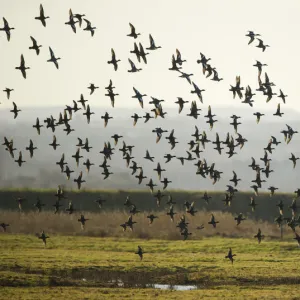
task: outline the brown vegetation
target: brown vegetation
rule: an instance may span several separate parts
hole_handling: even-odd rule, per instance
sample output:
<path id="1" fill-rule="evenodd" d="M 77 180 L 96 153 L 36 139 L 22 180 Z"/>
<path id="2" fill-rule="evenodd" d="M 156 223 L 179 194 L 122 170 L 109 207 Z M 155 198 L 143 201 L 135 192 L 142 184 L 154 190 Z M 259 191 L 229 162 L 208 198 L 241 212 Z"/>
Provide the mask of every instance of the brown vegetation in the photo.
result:
<path id="1" fill-rule="evenodd" d="M 87 212 L 83 212 L 85 218 L 89 219 L 86 223 L 85 230 L 81 230 L 80 222 L 77 221 L 81 214 L 78 211 L 71 215 L 64 213 L 55 214 L 49 211 L 39 213 L 35 212 L 28 212 L 22 213 L 2 210 L 0 213 L 0 220 L 11 225 L 7 230 L 9 233 L 35 234 L 45 230 L 50 236 L 54 234 L 63 235 L 80 235 L 106 237 L 121 237 L 151 239 L 165 239 L 176 240 L 182 238 L 176 225 L 180 216 L 185 213 L 177 211 L 173 223 L 165 212 L 142 212 L 133 216 L 133 220 L 137 222 L 133 227 L 133 233 L 128 228 L 125 233 L 120 225 L 127 221 L 129 214 L 124 211 L 112 211 L 95 213 Z M 214 212 L 216 220 L 220 222 L 215 229 L 208 223 L 210 219 L 210 213 L 203 211 L 198 211 L 194 217 L 186 215 L 189 230 L 192 234 L 188 239 L 200 239 L 207 236 L 246 237 L 251 238 L 257 233 L 258 227 L 267 238 L 280 238 L 280 230 L 276 224 L 260 221 L 256 221 L 249 219 L 244 221 L 238 226 L 236 226 L 235 215 L 225 212 Z M 154 220 L 153 224 L 149 225 L 149 220 L 145 217 L 152 213 L 156 215 L 160 218 Z M 284 235 L 292 236 L 291 230 L 286 227 L 284 231 Z M 202 224 L 204 224 L 204 229 L 200 230 L 195 229 Z"/>

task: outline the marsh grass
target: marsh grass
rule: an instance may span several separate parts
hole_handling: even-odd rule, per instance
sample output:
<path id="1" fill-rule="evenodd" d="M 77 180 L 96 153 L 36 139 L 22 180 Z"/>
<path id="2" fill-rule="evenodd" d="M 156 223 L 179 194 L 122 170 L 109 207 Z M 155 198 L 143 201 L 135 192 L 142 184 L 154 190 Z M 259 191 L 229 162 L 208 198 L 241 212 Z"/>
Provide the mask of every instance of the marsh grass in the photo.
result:
<path id="1" fill-rule="evenodd" d="M 263 195 L 258 198 L 258 212 L 252 213 L 248 206 L 249 193 L 239 193 L 231 208 L 225 210 L 222 201 L 223 193 L 212 193 L 213 198 L 208 207 L 200 202 L 201 192 L 171 192 L 176 201 L 174 222 L 166 215 L 167 207 L 163 204 L 159 211 L 155 206 L 152 196 L 148 193 L 137 191 L 101 191 L 101 195 L 107 200 L 103 209 L 96 209 L 94 201 L 99 195 L 99 191 L 71 192 L 67 194 L 75 205 L 76 213 L 69 215 L 63 212 L 56 215 L 50 210 L 45 210 L 40 213 L 33 210 L 33 204 L 38 194 L 51 210 L 55 199 L 53 190 L 28 191 L 0 191 L 0 202 L 6 201 L 11 208 L 0 210 L 0 222 L 10 223 L 6 233 L 0 231 L 0 284 L 1 288 L 0 299 L 67 299 L 71 295 L 73 299 L 207 299 L 221 298 L 240 299 L 298 299 L 300 279 L 299 250 L 291 230 L 285 226 L 282 241 L 280 237 L 280 230 L 275 224 L 266 220 L 273 220 L 274 205 L 280 198 L 288 205 L 291 195 L 280 194 L 273 198 Z M 194 217 L 186 215 L 189 231 L 193 234 L 184 242 L 176 225 L 180 216 L 186 213 L 180 209 L 184 201 L 196 201 L 197 212 Z M 128 220 L 128 210 L 124 210 L 124 200 L 129 193 L 140 212 L 132 218 L 135 222 L 133 233 L 129 230 L 124 233 L 120 225 Z M 162 291 L 144 287 L 152 283 L 169 284 L 196 285 L 200 289 L 193 291 Z M 16 211 L 15 196 L 28 196 L 27 208 L 21 213 Z M 237 255 L 233 265 L 224 258 L 230 246 Z M 237 227 L 234 218 L 237 212 L 243 212 L 248 219 Z M 36 235 L 43 230 L 50 236 L 45 247 Z M 257 233 L 258 227 L 266 237 L 260 245 L 253 236 Z M 78 219 L 81 213 L 88 219 L 85 230 L 82 230 Z M 215 230 L 209 223 L 211 213 L 215 214 L 216 220 L 220 222 Z M 142 246 L 145 252 L 142 262 L 135 253 L 138 245 Z M 152 213 L 160 217 L 150 226 L 146 216 Z M 202 224 L 206 227 L 202 231 L 195 228 Z M 67 206 L 68 200 L 63 200 L 63 204 Z M 119 280 L 123 283 L 122 287 L 118 286 Z"/>
<path id="2" fill-rule="evenodd" d="M 213 212 L 217 221 L 221 222 L 214 228 L 208 223 L 210 219 L 210 213 L 203 211 L 196 212 L 195 216 L 191 216 L 183 211 L 178 211 L 174 218 L 174 223 L 165 212 L 141 212 L 133 216 L 133 220 L 137 222 L 134 226 L 133 232 L 128 229 L 124 232 L 120 225 L 127 221 L 129 214 L 127 211 L 104 211 L 97 213 L 87 212 L 76 212 L 70 215 L 65 213 L 61 213 L 55 214 L 49 211 L 40 212 L 40 213 L 34 211 L 21 213 L 13 211 L 2 210 L 0 213 L 0 220 L 11 225 L 7 229 L 7 233 L 22 234 L 36 234 L 41 232 L 41 230 L 45 230 L 47 234 L 53 235 L 73 235 L 84 236 L 107 237 L 122 237 L 147 239 L 177 240 L 182 238 L 176 225 L 180 217 L 185 214 L 189 230 L 192 234 L 188 239 L 201 239 L 204 237 L 216 236 L 242 238 L 252 238 L 257 232 L 258 228 L 260 228 L 266 239 L 280 238 L 280 230 L 277 225 L 262 221 L 257 221 L 250 219 L 245 220 L 238 226 L 236 226 L 235 216 L 230 213 L 222 212 Z M 86 223 L 84 231 L 78 221 L 80 213 L 84 214 L 85 218 L 89 219 Z M 152 213 L 158 216 L 150 226 L 147 216 Z M 292 232 L 287 226 L 284 230 L 284 237 L 292 237 Z M 204 229 L 200 230 L 195 229 L 202 224 L 204 224 Z"/>
<path id="3" fill-rule="evenodd" d="M 200 290 L 188 291 L 176 291 L 133 288 L 128 289 L 118 288 L 94 288 L 80 287 L 76 288 L 72 287 L 50 287 L 10 288 L 4 287 L 2 290 L 2 297 L 0 294 L 0 299 L 6 300 L 11 299 L 36 300 L 44 299 L 46 300 L 59 299 L 69 299 L 71 294 L 73 299 L 87 299 L 91 300 L 108 299 L 113 299 L 118 300 L 122 299 L 139 300 L 151 300 L 155 299 L 160 300 L 175 300 L 182 299 L 186 300 L 207 299 L 270 299 L 274 300 L 278 299 L 282 300 L 283 299 L 294 300 L 299 299 L 299 288 L 296 286 L 279 285 L 275 290 L 273 286 L 256 288 L 252 286 L 241 289 L 238 287 L 224 285 L 216 287 L 204 288 Z"/>
<path id="4" fill-rule="evenodd" d="M 291 299 L 297 295 L 300 282 L 299 249 L 293 240 L 278 241 L 274 240 L 265 240 L 259 246 L 254 239 L 241 238 L 237 239 L 217 237 L 209 237 L 198 240 L 177 241 L 136 239 L 132 238 L 104 238 L 84 236 L 51 235 L 48 243 L 45 248 L 41 241 L 32 235 L 0 234 L 0 250 L 2 257 L 0 264 L 1 291 L 0 299 L 18 298 L 23 299 L 60 299 L 71 295 L 75 299 L 141 299 L 145 297 L 149 299 L 202 299 L 206 297 L 217 297 L 221 295 L 233 299 L 246 298 Z M 163 291 L 145 288 L 148 283 L 196 285 L 198 290 L 185 292 Z M 233 253 L 237 255 L 233 265 L 225 258 L 229 247 L 233 248 Z M 137 245 L 141 245 L 145 252 L 142 262 L 135 253 Z M 122 287 L 118 287 L 118 282 L 123 282 Z"/>

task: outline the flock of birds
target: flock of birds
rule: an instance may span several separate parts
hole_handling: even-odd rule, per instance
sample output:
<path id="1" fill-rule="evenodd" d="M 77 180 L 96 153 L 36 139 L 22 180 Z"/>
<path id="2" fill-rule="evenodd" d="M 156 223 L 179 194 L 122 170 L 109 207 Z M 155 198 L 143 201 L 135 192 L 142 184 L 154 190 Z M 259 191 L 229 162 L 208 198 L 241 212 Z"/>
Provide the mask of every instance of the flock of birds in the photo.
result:
<path id="1" fill-rule="evenodd" d="M 226 139 L 222 142 L 217 132 L 214 141 L 209 140 L 205 130 L 201 132 L 196 125 L 191 140 L 188 144 L 187 156 L 178 156 L 167 153 L 162 157 L 166 159 L 165 164 L 169 163 L 172 159 L 178 159 L 183 166 L 185 162 L 196 161 L 196 174 L 206 178 L 210 178 L 213 185 L 220 179 L 223 172 L 217 170 L 213 162 L 210 166 L 204 158 L 200 159 L 200 155 L 205 149 L 206 143 L 211 143 L 215 146 L 215 150 L 221 155 L 226 146 L 229 158 L 237 154 L 236 150 L 243 148 L 247 141 L 238 130 L 240 116 L 233 114 L 231 124 L 237 137 L 227 133 Z M 83 111 L 89 125 L 93 113 L 82 93 L 80 99 L 71 105 L 67 105 L 59 115 L 58 121 L 51 115 L 45 119 L 43 126 L 38 118 L 33 126 L 39 136 L 42 128 L 50 128 L 54 133 L 58 126 L 64 127 L 67 136 L 75 130 L 70 125 L 73 114 Z M 250 166 L 256 176 L 251 187 L 257 197 L 262 186 L 274 170 L 271 170 L 271 160 L 269 156 L 281 142 L 276 136 L 271 136 L 264 149 L 264 154 L 262 158 L 263 168 L 259 165 L 253 157 Z M 172 55 L 170 70 L 176 72 L 194 88 L 189 92 L 196 96 L 198 100 L 191 101 L 190 111 L 187 116 L 198 119 L 200 109 L 197 105 L 204 102 L 202 89 L 190 78 L 194 75 L 182 71 L 182 67 L 185 61 L 177 48 L 176 53 Z M 273 91 L 275 85 L 266 73 L 262 77 L 262 70 L 266 65 L 257 60 L 254 65 L 258 70 L 258 87 L 256 91 L 266 97 L 266 102 L 271 101 L 275 95 L 285 104 L 288 96 L 280 89 L 278 94 Z M 129 67 L 128 73 L 136 73 L 142 71 L 139 63 L 147 64 L 147 56 L 151 54 L 144 50 L 151 52 L 159 49 L 150 33 L 150 46 L 144 49 L 141 43 L 134 42 L 134 48 L 130 53 L 136 55 L 137 63 L 128 57 Z M 296 227 L 300 225 L 300 216 L 296 217 L 297 209 L 296 198 L 300 198 L 300 188 L 295 191 L 296 196 L 291 205 L 292 217 L 283 217 L 283 205 L 282 201 L 278 203 L 279 215 L 274 221 L 281 227 L 285 221 L 295 234 L 295 238 L 300 246 L 300 237 L 296 232 Z M 124 141 L 120 150 L 127 166 L 140 184 L 148 177 L 144 175 L 142 166 L 132 159 L 134 145 L 129 145 Z M 150 119 L 165 118 L 166 113 L 163 108 L 164 100 L 151 97 L 149 104 L 153 105 L 152 109 L 143 116 L 134 113 L 131 117 L 135 127 L 139 119 L 143 119 L 146 124 Z M 236 76 L 235 85 L 231 85 L 229 91 L 233 93 L 233 99 L 237 95 L 242 102 L 252 107 L 254 102 L 251 86 L 242 87 L 240 76 Z M 81 27 L 84 20 L 86 26 L 83 30 L 90 32 L 93 37 L 97 29 L 86 19 L 84 14 L 73 14 L 70 8 L 69 19 L 65 24 L 70 26 L 74 34 Z M 224 79 L 219 77 L 218 71 L 209 63 L 211 59 L 200 53 L 200 58 L 196 62 L 201 65 L 204 76 L 217 83 Z M 100 166 L 103 170 L 104 180 L 112 175 L 109 164 L 114 152 L 111 142 L 107 141 L 100 152 L 105 158 Z M 236 187 L 241 180 L 233 170 L 233 177 L 227 187 L 225 195 L 224 204 L 229 207 L 238 191 Z M 135 222 L 132 217 L 140 211 L 128 196 L 124 204 L 129 210 L 130 217 L 121 226 L 125 232 L 128 227 L 131 231 Z M 157 127 L 151 131 L 156 134 L 156 143 L 159 143 L 163 135 L 169 131 L 169 136 L 165 137 L 173 150 L 178 142 L 174 130 L 170 131 Z M 84 140 L 78 137 L 77 152 L 71 157 L 75 159 L 78 168 L 82 156 L 81 149 L 89 153 L 91 148 L 88 138 Z M 147 184 L 158 206 L 166 195 L 162 193 L 160 189 L 153 191 L 157 185 L 151 177 Z M 192 234 L 189 230 L 188 223 L 183 214 L 176 226 L 185 240 Z M 73 172 L 65 160 L 66 155 L 62 154 L 61 159 L 56 163 L 69 181 Z M 259 34 L 250 31 L 245 35 L 250 38 L 248 45 L 257 40 L 260 49 L 264 52 L 269 45 L 265 45 Z M 166 171 L 159 162 L 154 170 L 165 190 L 171 182 L 167 177 L 162 178 L 162 174 Z M 115 100 L 118 95 L 111 79 L 104 95 L 110 98 L 112 108 L 115 106 Z M 294 135 L 298 133 L 289 124 L 281 132 L 287 145 L 291 142 Z M 54 214 L 58 213 L 61 206 L 61 199 L 67 198 L 60 185 L 56 194 L 57 199 L 54 205 Z M 204 117 L 211 130 L 217 121 L 216 115 L 212 113 L 212 108 L 208 105 L 208 111 Z M 4 137 L 3 145 L 10 155 L 15 158 L 14 140 Z M 26 66 L 24 55 L 21 54 L 20 66 L 16 66 L 25 80 L 30 67 Z M 173 223 L 175 214 L 173 197 L 169 194 L 167 203 L 170 207 L 166 213 Z M 144 109 L 144 99 L 147 95 L 140 92 L 137 88 L 133 87 L 134 94 L 132 98 L 137 99 L 140 106 Z M 0 30 L 5 32 L 9 42 L 11 37 L 11 31 L 15 29 L 3 17 L 4 25 Z M 111 48 L 111 58 L 107 63 L 112 65 L 117 72 L 119 60 L 116 56 L 115 50 Z M 186 202 L 184 204 L 187 215 L 194 216 L 196 212 L 195 203 Z M 45 28 L 49 17 L 45 15 L 43 7 L 40 4 L 40 15 L 34 18 L 40 21 Z M 46 62 L 51 62 L 59 69 L 58 61 L 62 58 L 56 56 L 53 50 L 49 47 L 50 57 Z M 41 46 L 35 38 L 31 36 L 32 46 L 28 47 L 39 55 Z M 135 40 L 140 36 L 133 25 L 129 23 L 130 27 L 129 37 Z M 37 149 L 30 138 L 29 145 L 26 149 L 32 158 Z M 84 181 L 82 170 L 74 180 L 79 190 Z M 187 102 L 179 96 L 176 102 L 179 108 L 179 115 Z M 104 122 L 104 127 L 108 126 L 108 121 L 114 118 L 106 112 L 101 118 Z M 18 158 L 14 160 L 20 167 L 26 162 L 23 158 L 22 151 L 19 152 Z M 13 107 L 11 111 L 16 119 L 21 111 L 13 101 Z M 55 150 L 60 146 L 54 134 L 50 145 Z M 123 136 L 115 133 L 111 138 L 116 146 Z M 218 222 L 212 213 L 208 224 L 216 228 Z M 87 220 L 82 213 L 78 220 L 83 230 Z M 254 212 L 257 205 L 256 198 L 252 196 L 249 204 Z M 290 160 L 294 169 L 299 158 L 291 153 Z M 93 83 L 88 86 L 91 96 L 99 87 Z M 3 90 L 9 100 L 14 89 L 8 87 Z M 264 115 L 258 111 L 253 113 L 258 124 Z M 88 158 L 83 164 L 88 172 L 93 164 Z M 235 219 L 237 226 L 246 218 L 240 213 Z M 144 159 L 153 162 L 155 158 L 146 150 Z M 38 197 L 35 206 L 39 212 L 44 205 Z M 282 117 L 281 107 L 279 102 L 274 117 Z M 254 236 L 260 243 L 264 236 L 259 228 L 258 233 Z M 70 214 L 76 211 L 71 201 L 66 211 Z M 45 244 L 48 237 L 43 230 L 39 237 Z M 152 214 L 147 216 L 150 225 L 158 216 Z M 232 262 L 235 255 L 230 248 L 227 258 Z M 208 204 L 211 197 L 205 192 L 202 199 Z M 270 185 L 269 189 L 272 197 L 278 188 Z M 16 199 L 22 212 L 22 203 L 27 199 L 21 198 Z M 143 249 L 139 246 L 136 254 L 143 258 Z M 100 197 L 96 202 L 101 208 L 105 200 Z M 9 224 L 1 223 L 1 227 L 5 230 Z M 204 229 L 203 224 L 196 229 Z M 261 179 L 264 172 L 265 179 Z"/>

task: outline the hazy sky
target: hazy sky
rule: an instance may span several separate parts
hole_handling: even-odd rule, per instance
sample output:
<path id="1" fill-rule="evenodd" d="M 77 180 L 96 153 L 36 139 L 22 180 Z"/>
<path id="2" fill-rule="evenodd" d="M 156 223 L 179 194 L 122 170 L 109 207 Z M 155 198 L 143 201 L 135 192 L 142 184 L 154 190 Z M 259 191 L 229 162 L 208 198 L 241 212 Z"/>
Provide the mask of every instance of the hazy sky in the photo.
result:
<path id="1" fill-rule="evenodd" d="M 232 100 L 232 93 L 228 91 L 230 84 L 235 84 L 235 75 L 241 75 L 242 86 L 250 85 L 254 91 L 257 87 L 257 70 L 253 65 L 256 59 L 269 65 L 266 70 L 270 78 L 276 85 L 274 92 L 278 92 L 280 87 L 288 95 L 286 107 L 300 111 L 298 79 L 300 45 L 299 36 L 300 21 L 299 17 L 300 1 L 202 1 L 109 1 L 89 0 L 39 1 L 1 0 L 0 5 L 1 17 L 5 16 L 11 27 L 17 28 L 12 32 L 11 41 L 7 42 L 5 32 L 0 32 L 1 66 L 0 76 L 1 88 L 10 87 L 15 89 L 8 102 L 4 93 L 0 94 L 1 110 L 12 107 L 11 101 L 15 101 L 21 108 L 27 106 L 64 106 L 71 103 L 73 99 L 78 100 L 82 92 L 90 102 L 91 106 L 110 106 L 110 100 L 104 96 L 107 84 L 111 78 L 120 96 L 116 100 L 116 107 L 132 106 L 140 109 L 137 100 L 131 98 L 134 86 L 143 93 L 167 100 L 165 106 L 172 105 L 178 96 L 190 101 L 197 99 L 190 93 L 191 87 L 185 79 L 178 78 L 179 73 L 167 70 L 171 65 L 171 56 L 178 47 L 187 63 L 183 64 L 183 71 L 195 74 L 192 78 L 199 87 L 206 89 L 204 96 L 204 106 L 213 105 L 239 106 L 246 107 L 238 99 Z M 126 36 L 130 31 L 129 22 L 133 23 L 141 36 L 135 41 L 143 43 L 144 47 L 149 47 L 149 32 L 154 38 L 157 44 L 163 48 L 150 53 L 147 66 L 141 63 L 142 72 L 131 74 L 127 72 L 129 68 L 128 57 L 136 63 L 136 57 L 128 52 L 133 49 L 134 39 Z M 68 19 L 69 7 L 76 13 L 83 13 L 97 28 L 94 37 L 76 26 L 78 30 L 75 35 L 69 26 L 64 24 Z M 211 58 L 211 63 L 225 80 L 217 84 L 203 76 L 200 65 L 196 63 L 200 52 Z M 264 53 L 256 47 L 257 41 L 248 46 L 248 39 L 245 35 L 249 29 L 261 34 L 265 43 L 271 46 Z M 260 94 L 254 97 L 256 107 L 251 110 L 270 108 L 274 113 L 279 99 L 275 96 L 269 104 L 265 103 L 265 97 Z M 20 64 L 20 54 L 24 54 L 26 63 L 31 69 L 27 71 L 27 80 L 23 79 L 19 71 L 14 68 Z M 107 62 L 110 58 L 110 48 L 114 48 L 117 56 L 121 60 L 117 73 Z M 45 29 L 34 17 L 39 16 L 39 3 L 43 4 L 46 16 L 50 16 Z M 51 63 L 45 61 L 50 58 L 48 46 L 51 46 L 56 56 L 61 57 L 59 70 Z M 30 34 L 43 46 L 38 57 L 33 50 L 27 49 L 31 45 Z M 87 87 L 91 81 L 100 87 L 90 98 Z"/>
<path id="2" fill-rule="evenodd" d="M 84 130 L 83 136 L 91 138 L 93 126 L 98 126 L 100 145 L 109 138 L 102 129 L 103 123 L 100 117 L 106 111 L 116 118 L 110 123 L 115 125 L 119 134 L 136 136 L 135 130 L 157 126 L 171 130 L 170 117 L 176 118 L 176 133 L 180 129 L 187 140 L 194 131 L 193 121 L 202 130 L 208 130 L 208 125 L 203 117 L 209 104 L 220 121 L 209 135 L 209 139 L 213 139 L 218 131 L 222 140 L 228 131 L 220 119 L 228 120 L 232 113 L 240 114 L 244 122 L 245 115 L 252 120 L 241 126 L 241 134 L 247 133 L 253 121 L 253 135 L 257 134 L 265 147 L 272 134 L 284 142 L 277 126 L 284 129 L 284 123 L 272 127 L 269 119 L 295 124 L 295 130 L 299 130 L 300 120 L 297 125 L 300 111 L 298 79 L 300 44 L 299 35 L 300 21 L 299 17 L 300 1 L 209 1 L 205 0 L 185 1 L 153 1 L 47 0 L 42 2 L 46 16 L 50 16 L 45 29 L 35 17 L 39 15 L 40 1 L 0 0 L 0 12 L 14 29 L 9 43 L 4 32 L 0 32 L 0 90 L 8 87 L 15 89 L 10 100 L 0 91 L 0 110 L 1 129 L 9 135 L 14 126 L 20 126 L 13 134 L 18 149 L 24 149 L 22 138 L 33 138 L 38 147 L 44 137 L 38 137 L 31 124 L 32 136 L 27 136 L 24 126 L 34 123 L 37 116 L 42 120 L 51 114 L 58 118 L 58 107 L 62 111 L 66 104 L 73 105 L 72 100 L 79 100 L 81 92 L 88 99 L 92 110 L 97 112 L 91 119 L 91 124 L 87 125 L 81 110 L 75 117 L 83 119 L 82 126 L 66 141 L 66 155 L 68 162 L 75 151 L 76 137 Z M 258 88 L 256 60 L 269 65 L 264 69 L 276 86 L 273 91 L 278 93 L 280 88 L 288 95 L 287 104 L 281 106 L 285 118 L 272 117 L 280 100 L 276 95 L 268 104 L 265 96 L 257 92 L 253 108 L 232 97 L 229 84 L 235 85 L 235 77 L 240 74 L 242 87 L 250 85 L 253 91 Z M 151 96 L 166 100 L 163 105 L 169 111 L 166 119 L 159 118 L 155 121 L 133 127 L 130 116 L 133 111 L 141 115 L 153 108 L 148 102 Z M 176 72 L 170 71 L 172 55 L 178 48 L 187 62 L 183 64 L 183 72 L 195 74 L 191 79 L 202 89 L 207 90 L 203 93 L 204 105 L 200 103 L 196 96 L 190 93 L 192 86 Z M 75 13 L 85 14 L 87 19 L 97 28 L 94 36 L 78 27 L 76 35 L 66 23 L 69 19 L 69 8 Z M 162 46 L 159 50 L 149 52 L 147 65 L 137 62 L 135 55 L 130 53 L 135 41 L 143 43 L 144 48 L 149 47 L 149 32 L 153 36 L 157 45 Z M 174 108 L 177 96 L 189 101 L 196 100 L 202 110 L 200 119 L 186 121 L 189 107 L 185 107 L 180 117 Z M 215 82 L 203 76 L 201 66 L 195 62 L 200 58 L 200 51 L 211 59 L 211 65 L 216 68 L 223 81 Z M 249 37 L 244 36 L 249 29 L 261 34 L 264 42 L 272 47 L 263 52 L 257 48 L 257 40 L 248 46 Z M 141 148 L 135 148 L 135 155 L 141 156 L 140 163 L 147 147 L 161 147 L 161 144 L 154 144 L 153 134 L 150 130 L 145 132 L 151 146 L 141 143 Z M 111 107 L 110 99 L 103 94 L 111 78 L 118 94 L 114 108 Z M 31 68 L 27 72 L 27 79 L 23 79 L 21 72 L 14 68 L 20 64 L 21 53 L 25 56 L 26 65 Z M 116 56 L 121 60 L 117 73 L 107 62 L 111 57 L 111 48 L 115 48 Z M 133 86 L 146 95 L 144 111 L 140 106 L 137 99 L 133 99 Z M 288 160 L 292 145 L 286 146 L 284 155 L 274 157 L 273 161 L 282 158 L 291 173 L 291 165 Z M 43 46 L 39 56 L 32 50 L 27 49 L 32 45 L 31 35 Z M 22 112 L 16 121 L 9 111 L 12 107 L 12 101 L 16 102 Z M 142 71 L 133 74 L 126 72 L 129 68 L 128 58 L 132 59 Z M 133 23 L 140 35 L 136 41 L 127 35 L 130 31 L 129 22 Z M 59 70 L 50 62 L 49 45 L 59 59 Z M 269 111 L 258 126 L 255 121 L 254 111 Z M 87 88 L 91 81 L 100 87 L 91 97 Z M 205 157 L 210 162 L 215 158 L 208 149 Z M 122 113 L 127 122 L 118 123 L 118 118 Z M 52 109 L 33 109 L 40 106 L 53 106 Z M 263 152 L 261 146 L 255 146 L 262 158 Z M 57 150 L 55 161 L 59 160 L 62 153 Z M 248 158 L 256 154 L 249 147 Z M 100 161 L 99 149 L 94 146 Z M 52 134 L 48 129 L 49 142 Z M 296 156 L 300 154 L 293 150 Z"/>

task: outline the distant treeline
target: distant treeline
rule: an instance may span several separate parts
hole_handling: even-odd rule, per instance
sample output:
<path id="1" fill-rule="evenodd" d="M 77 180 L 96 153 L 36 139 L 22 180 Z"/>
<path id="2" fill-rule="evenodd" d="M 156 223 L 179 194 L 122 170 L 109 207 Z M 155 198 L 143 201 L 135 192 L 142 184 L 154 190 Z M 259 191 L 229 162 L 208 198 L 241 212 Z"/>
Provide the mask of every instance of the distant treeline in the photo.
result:
<path id="1" fill-rule="evenodd" d="M 240 192 L 236 193 L 230 207 L 224 205 L 225 192 L 208 192 L 208 195 L 212 197 L 208 204 L 202 199 L 204 192 L 202 191 L 193 192 L 176 190 L 166 191 L 161 192 L 167 196 L 162 198 L 160 207 L 157 206 L 155 197 L 149 191 L 121 190 L 91 190 L 87 191 L 84 190 L 80 191 L 65 191 L 67 199 L 61 200 L 62 207 L 61 208 L 62 212 L 71 200 L 77 212 L 84 211 L 96 212 L 99 211 L 130 211 L 124 204 L 127 196 L 129 196 L 132 203 L 136 205 L 138 210 L 143 211 L 165 211 L 169 208 L 166 203 L 168 200 L 168 195 L 172 195 L 173 201 L 177 203 L 174 206 L 174 210 L 180 211 L 184 210 L 184 201 L 192 202 L 195 201 L 195 207 L 197 211 L 219 211 L 228 212 L 233 214 L 242 213 L 249 218 L 253 219 L 273 222 L 275 217 L 279 215 L 279 211 L 276 205 L 281 199 L 284 204 L 284 216 L 290 216 L 292 211 L 288 208 L 292 204 L 293 195 L 280 193 L 276 194 L 271 198 L 269 194 L 263 193 L 256 197 L 252 192 Z M 12 189 L 10 190 L 0 190 L 0 209 L 18 211 L 17 197 L 21 197 L 26 199 L 22 205 L 22 209 L 27 212 L 36 209 L 34 205 L 39 197 L 44 206 L 43 211 L 55 210 L 53 206 L 57 198 L 55 196 L 57 190 L 42 190 Z M 252 208 L 249 206 L 250 202 L 250 197 L 254 197 L 257 204 L 255 212 L 252 212 Z M 99 208 L 97 203 L 94 202 L 100 197 L 105 200 L 102 208 Z"/>

